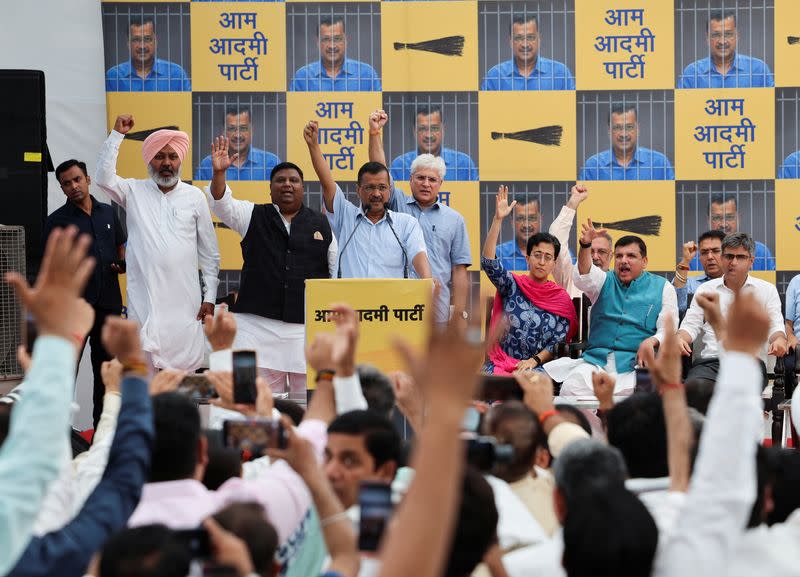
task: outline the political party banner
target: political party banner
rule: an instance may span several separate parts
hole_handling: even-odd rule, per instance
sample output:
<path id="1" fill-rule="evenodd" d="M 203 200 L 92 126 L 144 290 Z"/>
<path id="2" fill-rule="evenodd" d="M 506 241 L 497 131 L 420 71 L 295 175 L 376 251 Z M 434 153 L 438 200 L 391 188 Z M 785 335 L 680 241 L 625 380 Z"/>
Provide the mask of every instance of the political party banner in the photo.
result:
<path id="1" fill-rule="evenodd" d="M 308 120 L 317 120 L 324 159 L 350 200 L 357 202 L 357 171 L 368 159 L 369 113 L 383 108 L 390 118 L 382 132 L 385 160 L 395 181 L 408 193 L 411 162 L 422 152 L 443 157 L 447 170 L 439 201 L 462 213 L 467 223 L 473 257 L 470 272 L 473 298 L 481 293 L 479 250 L 492 220 L 498 185 L 508 184 L 519 201 L 498 242 L 524 244 L 524 235 L 548 230 L 576 182 L 587 184 L 590 194 L 578 216 L 618 225 L 611 235 L 640 234 L 648 244 L 649 270 L 671 277 L 683 243 L 710 229 L 750 233 L 757 242 L 757 271 L 773 273 L 780 292 L 800 269 L 795 247 L 800 227 L 800 89 L 800 4 L 791 0 L 649 0 L 249 1 L 101 1 L 109 130 L 118 114 L 134 114 L 136 132 L 121 145 L 118 172 L 123 177 L 147 178 L 140 143 L 150 130 L 173 125 L 190 134 L 191 146 L 181 177 L 202 187 L 211 179 L 210 147 L 214 136 L 227 135 L 240 159 L 227 175 L 235 196 L 268 203 L 271 168 L 287 159 L 302 168 L 308 206 L 322 209 L 322 196 L 302 132 Z M 221 249 L 220 296 L 238 289 L 241 254 L 238 234 L 215 222 Z M 575 256 L 578 223 L 566 248 Z"/>
<path id="2" fill-rule="evenodd" d="M 381 279 L 325 279 L 306 281 L 306 342 L 310 343 L 318 333 L 335 331 L 335 313 L 331 307 L 338 303 L 346 302 L 356 310 L 360 324 L 360 334 L 356 362 L 373 365 L 386 373 L 398 370 L 407 370 L 392 343 L 400 338 L 418 351 L 427 340 L 431 320 L 432 282 L 427 280 Z M 315 389 L 315 375 L 309 370 L 308 377 L 308 389 Z"/>

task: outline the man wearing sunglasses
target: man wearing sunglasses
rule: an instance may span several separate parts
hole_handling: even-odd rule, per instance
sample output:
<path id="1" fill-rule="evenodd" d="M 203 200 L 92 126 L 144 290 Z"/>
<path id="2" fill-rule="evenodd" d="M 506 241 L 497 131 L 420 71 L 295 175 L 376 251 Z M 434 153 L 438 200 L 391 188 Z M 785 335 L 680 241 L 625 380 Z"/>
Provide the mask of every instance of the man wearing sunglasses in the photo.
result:
<path id="1" fill-rule="evenodd" d="M 749 275 L 754 260 L 755 243 L 750 235 L 741 232 L 727 235 L 722 244 L 722 276 L 702 284 L 697 290 L 678 331 L 684 356 L 691 356 L 691 344 L 702 334 L 703 349 L 700 354 L 700 359 L 695 362 L 689 372 L 687 379 L 696 379 L 714 382 L 719 371 L 720 338 L 715 331 L 713 319 L 707 318 L 700 301 L 710 298 L 718 300 L 719 312 L 723 323 L 735 295 L 740 291 L 750 291 L 769 313 L 771 323 L 768 341 L 764 345 L 759 353 L 766 386 L 766 355 L 781 357 L 787 352 L 787 341 L 778 291 L 773 284 Z"/>

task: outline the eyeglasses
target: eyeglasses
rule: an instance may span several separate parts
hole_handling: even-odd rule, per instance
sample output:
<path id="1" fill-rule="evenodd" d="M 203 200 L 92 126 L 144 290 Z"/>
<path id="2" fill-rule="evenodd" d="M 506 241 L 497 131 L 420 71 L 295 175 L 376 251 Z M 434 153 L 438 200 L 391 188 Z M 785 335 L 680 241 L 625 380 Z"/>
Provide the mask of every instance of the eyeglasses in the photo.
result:
<path id="1" fill-rule="evenodd" d="M 335 35 L 333 36 L 326 36 L 320 37 L 320 41 L 324 44 L 328 44 L 333 43 L 337 44 L 343 42 L 345 37 L 344 35 Z"/>
<path id="2" fill-rule="evenodd" d="M 133 36 L 129 39 L 134 43 L 151 43 L 153 42 L 155 37 L 152 35 L 148 35 L 144 36 Z"/>
<path id="3" fill-rule="evenodd" d="M 712 215 L 709 220 L 713 223 L 720 223 L 724 221 L 730 223 L 734 223 L 737 219 L 737 215 L 734 213 L 728 213 L 724 215 Z"/>
<path id="4" fill-rule="evenodd" d="M 249 125 L 243 125 L 239 126 L 227 126 L 227 131 L 230 132 L 249 132 L 251 128 L 250 127 Z"/>
<path id="5" fill-rule="evenodd" d="M 443 127 L 434 125 L 435 126 L 420 126 L 415 129 L 418 134 L 423 134 L 428 132 L 436 134 L 440 133 Z"/>
<path id="6" fill-rule="evenodd" d="M 535 223 L 539 221 L 539 217 L 538 213 L 533 215 L 520 215 L 515 217 L 515 222 L 521 224 L 529 222 L 531 223 Z"/>
<path id="7" fill-rule="evenodd" d="M 440 181 L 437 177 L 421 175 L 422 174 L 414 174 L 413 179 L 417 182 L 422 183 L 427 182 L 431 184 L 435 184 Z"/>
<path id="8" fill-rule="evenodd" d="M 721 254 L 722 250 L 721 248 L 713 248 L 711 249 L 704 249 L 700 250 L 700 255 L 703 256 L 707 256 L 710 254 L 718 255 Z"/>
<path id="9" fill-rule="evenodd" d="M 527 35 L 515 35 L 511 37 L 514 43 L 532 42 L 537 42 L 539 37 L 538 34 L 531 34 Z"/>
<path id="10" fill-rule="evenodd" d="M 752 257 L 748 254 L 742 254 L 724 253 L 723 258 L 728 261 L 732 261 L 735 260 L 740 262 L 744 262 L 750 259 Z"/>
<path id="11" fill-rule="evenodd" d="M 736 36 L 736 31 L 726 31 L 723 33 L 719 32 L 715 32 L 710 34 L 710 38 L 713 40 L 719 40 L 723 38 L 726 40 L 733 40 Z"/>
<path id="12" fill-rule="evenodd" d="M 618 133 L 621 132 L 633 132 L 637 129 L 635 124 L 628 124 L 622 125 L 616 124 L 611 126 L 612 132 Z"/>
<path id="13" fill-rule="evenodd" d="M 372 184 L 368 185 L 361 186 L 361 189 L 369 193 L 377 191 L 383 193 L 389 190 L 389 186 L 384 184 L 379 184 L 377 185 Z"/>
<path id="14" fill-rule="evenodd" d="M 530 254 L 531 258 L 537 261 L 552 262 L 555 258 L 552 254 L 546 253 L 539 251 L 537 251 Z"/>

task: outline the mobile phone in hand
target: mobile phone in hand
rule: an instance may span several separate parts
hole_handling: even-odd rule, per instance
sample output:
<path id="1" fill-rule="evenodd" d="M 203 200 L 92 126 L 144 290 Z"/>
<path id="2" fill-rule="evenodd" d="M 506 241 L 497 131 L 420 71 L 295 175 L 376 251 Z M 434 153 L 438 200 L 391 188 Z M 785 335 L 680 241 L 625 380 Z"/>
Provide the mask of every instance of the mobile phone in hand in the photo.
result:
<path id="1" fill-rule="evenodd" d="M 254 350 L 241 350 L 239 351 L 234 351 L 232 355 L 233 383 L 234 402 L 238 404 L 256 404 L 256 377 L 257 373 L 256 354 Z"/>
<path id="2" fill-rule="evenodd" d="M 655 392 L 655 388 L 649 369 L 645 368 L 635 368 L 635 392 Z"/>
<path id="3" fill-rule="evenodd" d="M 382 537 L 393 511 L 393 505 L 391 497 L 391 487 L 388 483 L 372 482 L 362 482 L 360 486 L 359 499 L 360 510 L 359 535 L 359 550 L 369 552 L 377 551 Z"/>
<path id="4" fill-rule="evenodd" d="M 190 374 L 185 376 L 177 388 L 177 392 L 183 394 L 196 401 L 205 401 L 218 396 L 213 386 L 208 380 L 206 376 L 201 374 Z"/>
<path id="5" fill-rule="evenodd" d="M 275 419 L 258 418 L 246 420 L 227 420 L 223 422 L 223 441 L 225 446 L 247 451 L 255 458 L 265 455 L 267 449 L 285 449 L 287 445 L 287 434 L 281 422 Z"/>

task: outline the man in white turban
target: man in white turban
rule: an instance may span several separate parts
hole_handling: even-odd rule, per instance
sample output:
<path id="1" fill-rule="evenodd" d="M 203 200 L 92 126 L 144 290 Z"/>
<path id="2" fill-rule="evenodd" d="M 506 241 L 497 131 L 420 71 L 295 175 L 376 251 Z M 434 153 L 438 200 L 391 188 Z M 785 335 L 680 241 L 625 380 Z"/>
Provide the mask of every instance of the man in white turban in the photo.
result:
<path id="1" fill-rule="evenodd" d="M 182 163 L 188 151 L 189 139 L 186 133 L 175 130 L 157 130 L 143 142 L 142 153 L 150 178 L 145 180 L 120 178 L 115 172 L 120 143 L 135 123 L 132 115 L 120 115 L 100 152 L 95 183 L 126 210 L 128 234 L 127 257 L 127 316 L 140 324 L 142 345 L 152 366 L 156 368 L 172 368 L 193 371 L 202 365 L 205 353 L 205 338 L 201 324 L 207 316 L 213 315 L 218 283 L 219 250 L 207 202 L 201 190 L 180 180 Z M 202 288 L 197 270 L 202 272 Z"/>

